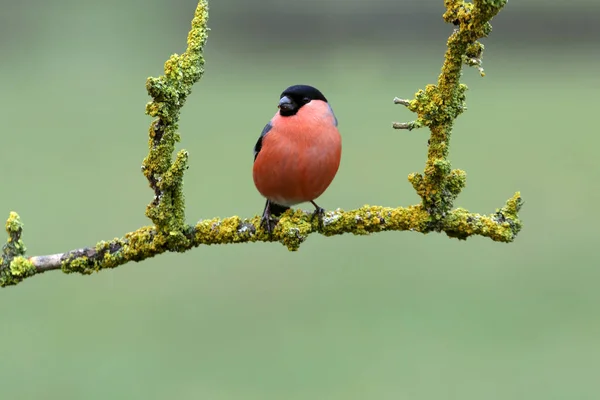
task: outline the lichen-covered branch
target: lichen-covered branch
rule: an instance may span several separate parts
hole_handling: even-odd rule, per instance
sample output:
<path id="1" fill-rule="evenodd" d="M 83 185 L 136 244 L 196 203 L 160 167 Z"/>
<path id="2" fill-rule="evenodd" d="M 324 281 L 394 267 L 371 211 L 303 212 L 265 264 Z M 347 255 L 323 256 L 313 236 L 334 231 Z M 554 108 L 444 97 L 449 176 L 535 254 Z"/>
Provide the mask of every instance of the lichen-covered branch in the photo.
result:
<path id="1" fill-rule="evenodd" d="M 187 167 L 188 152 L 184 150 L 179 151 L 173 162 L 172 157 L 175 150 L 175 143 L 181 140 L 177 132 L 180 111 L 192 89 L 193 84 L 199 81 L 204 71 L 203 49 L 207 39 L 208 3 L 204 0 L 200 0 L 197 6 L 188 37 L 186 51 L 180 55 L 174 54 L 165 63 L 163 76 L 156 78 L 151 77 L 147 79 L 146 88 L 153 100 L 146 105 L 146 114 L 156 118 L 151 124 L 149 131 L 149 154 L 143 161 L 142 170 L 154 192 L 154 199 L 147 207 L 146 214 L 155 225 L 159 235 L 165 235 L 171 240 L 186 240 L 180 233 L 185 225 L 185 207 L 183 195 L 183 174 Z"/>
<path id="2" fill-rule="evenodd" d="M 147 226 L 107 242 L 99 242 L 94 246 L 52 255 L 26 258 L 22 255 L 13 257 L 5 268 L 0 269 L 0 287 L 16 284 L 26 277 L 47 271 L 60 269 L 66 273 L 90 274 L 104 269 L 113 268 L 132 261 L 141 261 L 165 252 L 182 252 L 201 245 L 259 242 L 279 242 L 295 252 L 311 233 L 333 236 L 347 233 L 362 235 L 386 231 L 412 231 L 424 233 L 430 232 L 428 212 L 420 205 L 395 208 L 376 206 L 367 206 L 351 211 L 338 210 L 326 212 L 322 226 L 311 212 L 299 210 L 286 212 L 270 236 L 260 226 L 260 217 L 256 216 L 250 219 L 242 219 L 236 216 L 230 218 L 203 220 L 194 225 L 186 226 L 183 233 L 187 239 L 184 246 L 178 246 L 161 235 L 155 227 Z M 515 224 L 521 224 L 516 217 L 521 201 L 518 192 L 503 208 L 490 215 L 473 214 L 461 209 L 451 211 L 445 221 L 444 231 L 451 237 L 463 239 L 473 235 L 485 236 L 500 242 L 510 242 L 514 239 Z M 19 238 L 23 227 L 15 213 L 10 224 L 6 225 L 10 235 L 22 247 Z"/>
<path id="3" fill-rule="evenodd" d="M 518 192 L 501 208 L 488 216 L 453 207 L 454 201 L 466 183 L 465 171 L 452 168 L 448 158 L 450 138 L 454 121 L 465 109 L 466 86 L 459 82 L 463 64 L 478 68 L 482 76 L 481 59 L 483 47 L 477 40 L 491 33 L 490 19 L 505 5 L 506 0 L 476 0 L 473 4 L 458 0 L 446 0 L 444 19 L 457 27 L 449 39 L 443 67 L 437 83 L 417 92 L 413 100 L 395 98 L 393 103 L 403 105 L 418 116 L 413 122 L 393 123 L 393 128 L 410 130 L 425 127 L 430 129 L 428 156 L 424 172 L 409 174 L 409 180 L 422 199 L 421 204 L 396 208 L 369 206 L 349 211 L 337 210 L 327 212 L 321 221 L 308 212 L 298 210 L 285 212 L 271 235 L 261 228 L 259 215 L 246 220 L 237 217 L 203 220 L 194 225 L 186 225 L 183 192 L 183 174 L 187 166 L 188 153 L 181 149 L 174 158 L 175 145 L 179 138 L 177 131 L 180 111 L 193 85 L 202 76 L 204 61 L 202 54 L 207 35 L 208 6 L 206 0 L 199 0 L 188 38 L 188 49 L 181 55 L 173 55 L 165 64 L 165 74 L 157 78 L 148 78 L 146 86 L 152 100 L 146 107 L 146 113 L 155 118 L 149 130 L 149 152 L 142 165 L 142 170 L 154 192 L 154 198 L 145 211 L 154 224 L 109 241 L 101 241 L 94 246 L 51 255 L 27 257 L 21 237 L 23 226 L 17 214 L 12 211 L 6 225 L 8 239 L 0 257 L 0 287 L 15 285 L 27 277 L 59 268 L 64 272 L 88 274 L 134 261 L 141 261 L 165 252 L 182 252 L 201 245 L 255 242 L 280 242 L 293 252 L 313 233 L 331 236 L 349 233 L 361 235 L 385 231 L 444 232 L 450 237 L 462 239 L 477 235 L 501 242 L 512 242 L 523 226 L 517 215 L 523 202 Z"/>
<path id="4" fill-rule="evenodd" d="M 423 206 L 430 215 L 430 224 L 433 230 L 440 231 L 447 229 L 447 221 L 451 216 L 450 212 L 457 197 L 466 184 L 466 173 L 458 169 L 452 169 L 448 158 L 450 141 L 454 120 L 466 109 L 465 100 L 466 85 L 460 83 L 463 64 L 477 67 L 482 75 L 481 59 L 484 46 L 477 41 L 491 33 L 490 20 L 506 5 L 506 0 L 475 0 L 473 4 L 459 0 L 445 0 L 446 11 L 443 18 L 456 26 L 448 41 L 443 66 L 436 85 L 427 85 L 425 90 L 419 90 L 411 101 L 394 97 L 394 103 L 403 105 L 416 114 L 418 119 L 405 123 L 393 123 L 393 128 L 410 130 L 422 127 L 428 127 L 430 131 L 428 154 L 424 172 L 410 174 L 408 179 L 421 198 Z M 519 222 L 515 227 L 515 236 L 521 227 Z"/>

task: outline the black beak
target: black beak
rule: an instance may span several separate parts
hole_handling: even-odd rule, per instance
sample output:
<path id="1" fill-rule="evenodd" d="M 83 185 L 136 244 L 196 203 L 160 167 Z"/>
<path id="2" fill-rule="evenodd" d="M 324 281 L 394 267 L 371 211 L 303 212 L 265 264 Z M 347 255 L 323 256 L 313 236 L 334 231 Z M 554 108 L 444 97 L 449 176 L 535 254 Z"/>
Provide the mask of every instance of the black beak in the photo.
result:
<path id="1" fill-rule="evenodd" d="M 286 112 L 293 111 L 296 107 L 296 106 L 295 102 L 288 97 L 284 96 L 280 99 L 279 103 L 278 108 L 285 113 Z"/>

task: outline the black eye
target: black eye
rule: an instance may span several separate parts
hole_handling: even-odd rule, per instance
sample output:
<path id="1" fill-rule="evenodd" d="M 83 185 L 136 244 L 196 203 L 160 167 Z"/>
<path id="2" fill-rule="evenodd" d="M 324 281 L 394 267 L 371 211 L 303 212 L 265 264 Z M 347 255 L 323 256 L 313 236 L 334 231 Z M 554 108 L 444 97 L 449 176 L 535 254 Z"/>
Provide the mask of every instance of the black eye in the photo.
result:
<path id="1" fill-rule="evenodd" d="M 310 98 L 306 97 L 304 98 L 303 99 L 303 103 L 306 104 L 310 102 L 311 100 Z"/>

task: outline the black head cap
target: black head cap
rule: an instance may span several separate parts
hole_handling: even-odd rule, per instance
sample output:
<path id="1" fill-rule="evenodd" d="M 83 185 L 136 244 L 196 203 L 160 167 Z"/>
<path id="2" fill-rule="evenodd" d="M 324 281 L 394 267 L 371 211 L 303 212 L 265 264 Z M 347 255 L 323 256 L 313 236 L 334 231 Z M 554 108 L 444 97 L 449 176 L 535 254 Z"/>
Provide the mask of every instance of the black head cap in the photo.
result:
<path id="1" fill-rule="evenodd" d="M 295 85 L 287 88 L 281 95 L 279 104 L 280 114 L 283 116 L 288 116 L 295 115 L 302 106 L 313 100 L 320 100 L 326 102 L 328 101 L 323 94 L 317 89 L 311 86 L 305 85 Z"/>

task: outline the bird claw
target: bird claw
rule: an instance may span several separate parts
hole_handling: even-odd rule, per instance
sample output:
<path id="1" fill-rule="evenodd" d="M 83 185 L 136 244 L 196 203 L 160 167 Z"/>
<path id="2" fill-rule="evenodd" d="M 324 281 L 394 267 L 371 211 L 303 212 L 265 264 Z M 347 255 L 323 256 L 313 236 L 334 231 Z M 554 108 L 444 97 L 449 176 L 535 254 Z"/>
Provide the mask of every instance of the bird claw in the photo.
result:
<path id="1" fill-rule="evenodd" d="M 261 228 L 265 229 L 270 236 L 281 219 L 271 214 L 271 205 L 269 201 L 267 201 L 261 218 L 260 225 Z M 310 202 L 315 208 L 315 210 L 312 214 L 311 219 L 311 223 L 314 222 L 314 217 L 318 218 L 319 228 L 323 228 L 323 219 L 325 215 L 325 210 L 319 206 L 313 201 Z"/>
<path id="2" fill-rule="evenodd" d="M 325 214 L 325 210 L 319 206 L 313 201 L 311 201 L 311 202 L 315 208 L 315 211 L 312 213 L 311 222 L 315 220 L 313 219 L 317 216 L 319 224 L 319 227 L 323 227 L 323 218 Z"/>
<path id="3" fill-rule="evenodd" d="M 272 235 L 274 229 L 279 221 L 279 218 L 273 216 L 271 212 L 271 205 L 269 200 L 267 200 L 261 219 L 260 226 L 266 230 L 269 235 Z"/>
<path id="4" fill-rule="evenodd" d="M 261 219 L 261 221 L 260 226 L 266 230 L 269 235 L 273 234 L 272 233 L 279 221 L 279 218 L 273 217 L 270 215 L 264 215 Z"/>

